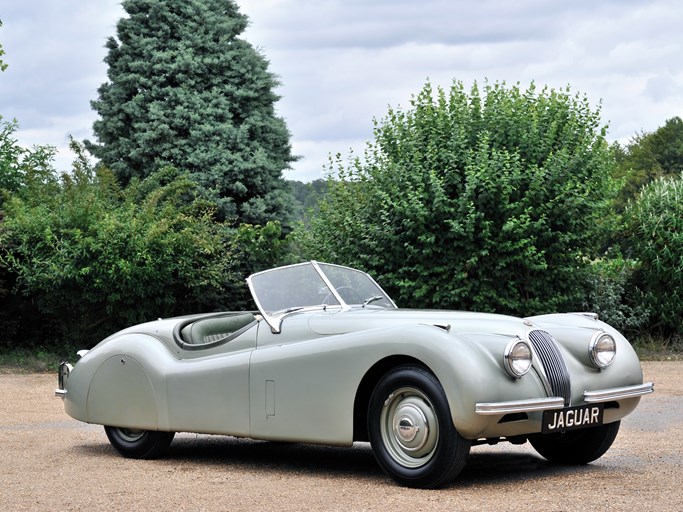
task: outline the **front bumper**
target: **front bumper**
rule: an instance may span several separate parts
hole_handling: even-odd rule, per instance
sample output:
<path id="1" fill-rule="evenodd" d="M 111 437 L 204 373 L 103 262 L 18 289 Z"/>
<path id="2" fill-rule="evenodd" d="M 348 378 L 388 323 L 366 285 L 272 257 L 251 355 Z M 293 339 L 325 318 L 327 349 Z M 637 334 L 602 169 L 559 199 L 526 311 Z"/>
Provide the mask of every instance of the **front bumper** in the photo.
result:
<path id="1" fill-rule="evenodd" d="M 486 403 L 479 403 L 475 404 L 475 412 L 479 415 L 500 415 L 533 412 L 558 409 L 561 409 L 565 407 L 563 398 L 557 397 L 548 397 L 548 398 Z M 634 398 L 649 394 L 654 392 L 654 385 L 651 381 L 643 384 L 602 390 L 588 391 L 584 391 L 584 401 L 587 403 L 596 403 L 613 401 Z"/>

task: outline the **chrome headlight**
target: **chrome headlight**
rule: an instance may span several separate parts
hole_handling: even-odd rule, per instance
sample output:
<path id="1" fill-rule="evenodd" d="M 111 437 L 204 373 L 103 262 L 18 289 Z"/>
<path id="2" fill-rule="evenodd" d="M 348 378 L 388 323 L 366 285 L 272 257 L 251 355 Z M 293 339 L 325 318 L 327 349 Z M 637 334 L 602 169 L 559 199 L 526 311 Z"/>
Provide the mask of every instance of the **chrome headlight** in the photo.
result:
<path id="1" fill-rule="evenodd" d="M 609 366 L 613 361 L 616 354 L 616 343 L 613 337 L 609 334 L 603 331 L 600 331 L 594 334 L 590 342 L 589 349 L 590 360 L 595 367 L 599 369 L 603 369 Z"/>
<path id="2" fill-rule="evenodd" d="M 515 338 L 509 342 L 505 350 L 504 358 L 506 370 L 512 378 L 518 379 L 527 373 L 531 367 L 532 361 L 532 354 L 529 345 L 524 341 L 518 338 Z"/>

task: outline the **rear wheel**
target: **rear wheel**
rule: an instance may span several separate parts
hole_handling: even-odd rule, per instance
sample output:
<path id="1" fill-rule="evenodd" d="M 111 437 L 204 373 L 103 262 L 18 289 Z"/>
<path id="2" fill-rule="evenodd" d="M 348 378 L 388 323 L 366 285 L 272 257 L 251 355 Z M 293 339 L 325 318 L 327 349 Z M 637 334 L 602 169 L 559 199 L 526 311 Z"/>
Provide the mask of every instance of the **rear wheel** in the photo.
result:
<path id="1" fill-rule="evenodd" d="M 105 426 L 105 432 L 112 446 L 123 456 L 128 458 L 145 459 L 152 459 L 160 457 L 165 453 L 172 441 L 175 434 L 174 432 L 168 432 L 154 431 Z"/>
<path id="2" fill-rule="evenodd" d="M 599 458 L 609 449 L 616 437 L 620 426 L 620 421 L 591 428 L 570 431 L 558 434 L 551 434 L 528 439 L 536 451 L 545 458 L 551 462 L 559 464 L 580 465 L 589 463 Z"/>
<path id="3" fill-rule="evenodd" d="M 373 452 L 379 464 L 385 472 L 401 485 L 420 488 L 433 488 L 448 484 L 461 472 L 469 452 L 470 442 L 459 435 L 452 423 L 451 414 L 444 391 L 435 376 L 425 369 L 415 366 L 401 366 L 387 373 L 378 383 L 371 397 L 368 414 L 368 430 Z"/>

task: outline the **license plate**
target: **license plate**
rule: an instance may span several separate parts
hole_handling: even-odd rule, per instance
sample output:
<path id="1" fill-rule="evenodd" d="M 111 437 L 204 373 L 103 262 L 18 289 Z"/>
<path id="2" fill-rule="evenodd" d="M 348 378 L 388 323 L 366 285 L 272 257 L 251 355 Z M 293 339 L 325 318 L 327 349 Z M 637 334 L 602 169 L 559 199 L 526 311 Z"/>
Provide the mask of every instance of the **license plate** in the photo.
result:
<path id="1" fill-rule="evenodd" d="M 559 410 L 549 410 L 543 412 L 542 433 L 545 434 L 591 427 L 602 425 L 603 421 L 603 413 L 604 409 L 603 404 L 593 404 L 589 405 L 567 408 Z"/>

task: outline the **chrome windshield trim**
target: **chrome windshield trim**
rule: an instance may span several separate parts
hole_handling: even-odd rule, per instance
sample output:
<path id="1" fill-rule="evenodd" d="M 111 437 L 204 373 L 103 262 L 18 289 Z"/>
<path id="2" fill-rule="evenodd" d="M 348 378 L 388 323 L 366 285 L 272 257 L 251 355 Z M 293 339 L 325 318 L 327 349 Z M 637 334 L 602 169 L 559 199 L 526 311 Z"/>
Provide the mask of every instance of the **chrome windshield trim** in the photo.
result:
<path id="1" fill-rule="evenodd" d="M 654 385 L 652 381 L 638 385 L 628 386 L 601 390 L 589 391 L 584 391 L 584 401 L 588 403 L 597 403 L 637 397 L 649 394 L 654 392 Z"/>
<path id="2" fill-rule="evenodd" d="M 332 294 L 342 307 L 343 310 L 349 309 L 350 307 L 344 300 L 319 265 L 317 261 L 311 260 L 311 264 L 326 285 L 329 289 Z"/>
<path id="3" fill-rule="evenodd" d="M 497 415 L 526 412 L 531 412 L 558 409 L 564 408 L 564 399 L 560 397 L 551 397 L 547 398 L 532 399 L 490 403 L 477 403 L 475 406 L 475 412 L 480 415 Z"/>
<path id="4" fill-rule="evenodd" d="M 270 327 L 272 332 L 276 334 L 281 332 L 283 319 L 290 314 L 297 312 L 317 310 L 326 310 L 339 308 L 343 311 L 348 310 L 354 307 L 345 301 L 326 273 L 324 267 L 334 267 L 356 273 L 363 276 L 376 287 L 383 297 L 394 309 L 398 307 L 370 275 L 362 271 L 348 267 L 314 261 L 309 261 L 275 268 L 255 273 L 245 278 L 254 301 L 263 318 Z M 254 278 L 288 269 L 310 266 L 316 276 L 320 278 L 321 282 L 329 291 L 329 296 L 334 298 L 337 304 L 318 304 L 302 306 L 291 303 L 291 307 L 270 311 L 265 308 L 256 290 Z"/>
<path id="5" fill-rule="evenodd" d="M 266 319 L 267 323 L 272 327 L 274 333 L 281 333 L 281 325 L 285 317 L 286 317 L 295 313 L 317 311 L 325 311 L 329 310 L 340 309 L 340 305 L 323 305 L 319 305 L 300 307 L 294 307 L 281 311 L 272 313 L 268 317 L 273 320 L 274 324 L 272 324 Z"/>

